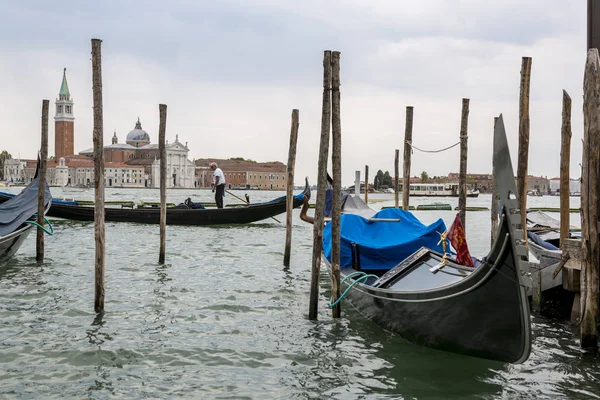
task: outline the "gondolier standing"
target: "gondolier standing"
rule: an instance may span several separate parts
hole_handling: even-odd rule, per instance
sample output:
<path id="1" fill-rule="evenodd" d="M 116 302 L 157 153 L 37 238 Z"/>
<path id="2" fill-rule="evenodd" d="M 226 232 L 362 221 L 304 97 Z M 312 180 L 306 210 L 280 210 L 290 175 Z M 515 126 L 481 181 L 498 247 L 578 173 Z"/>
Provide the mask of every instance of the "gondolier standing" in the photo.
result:
<path id="1" fill-rule="evenodd" d="M 213 170 L 213 185 L 212 190 L 215 194 L 215 201 L 218 208 L 223 208 L 223 198 L 225 187 L 225 177 L 222 171 L 214 161 L 210 165 L 211 170 Z"/>

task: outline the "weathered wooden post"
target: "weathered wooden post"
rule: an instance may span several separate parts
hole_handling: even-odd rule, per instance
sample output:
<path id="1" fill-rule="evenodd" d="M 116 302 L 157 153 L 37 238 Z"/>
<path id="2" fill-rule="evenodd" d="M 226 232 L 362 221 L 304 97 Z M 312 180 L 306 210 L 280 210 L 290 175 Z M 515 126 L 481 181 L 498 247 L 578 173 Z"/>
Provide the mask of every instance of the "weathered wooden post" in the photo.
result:
<path id="1" fill-rule="evenodd" d="M 355 171 L 355 190 L 354 192 L 355 196 L 356 196 L 360 197 L 360 171 Z"/>
<path id="2" fill-rule="evenodd" d="M 600 5 L 597 0 L 587 0 L 587 49 L 596 48 L 600 48 Z"/>
<path id="3" fill-rule="evenodd" d="M 340 90 L 340 51 L 333 51 L 331 59 L 332 67 L 332 172 L 333 176 L 332 201 L 332 254 L 331 273 L 332 295 L 332 304 L 339 300 L 341 294 L 340 283 L 340 245 L 341 238 L 340 234 L 341 214 L 341 139 Z M 339 303 L 332 308 L 332 315 L 335 319 L 341 317 L 341 306 Z"/>
<path id="4" fill-rule="evenodd" d="M 527 238 L 526 230 L 527 226 L 526 220 L 527 220 L 526 210 L 527 204 L 527 185 L 528 163 L 528 158 L 530 126 L 529 110 L 530 82 L 532 59 L 529 57 L 522 57 L 519 110 L 519 133 L 518 156 L 517 181 L 517 189 L 521 213 L 521 225 L 524 233 L 524 237 Z M 524 241 L 527 247 L 527 240 Z"/>
<path id="5" fill-rule="evenodd" d="M 405 136 L 404 148 L 403 163 L 403 175 L 402 206 L 404 210 L 409 210 L 410 183 L 410 175 L 411 161 L 412 147 L 411 149 L 412 141 L 413 117 L 413 106 L 407 106 L 406 109 Z"/>
<path id="6" fill-rule="evenodd" d="M 290 266 L 291 249 L 293 216 L 293 203 L 294 175 L 297 143 L 299 124 L 299 110 L 295 109 L 292 111 L 290 141 L 288 155 L 287 171 L 286 200 L 286 235 L 283 266 Z"/>
<path id="7" fill-rule="evenodd" d="M 395 154 L 394 169 L 395 173 L 394 194 L 394 200 L 395 208 L 399 208 L 399 149 L 395 149 Z"/>
<path id="8" fill-rule="evenodd" d="M 597 323 L 599 290 L 600 246 L 598 234 L 599 200 L 598 196 L 599 182 L 600 155 L 598 151 L 600 143 L 600 60 L 597 48 L 588 50 L 584 78 L 584 131 L 581 203 L 582 252 L 583 258 L 581 268 L 581 322 L 580 331 L 581 347 L 588 348 L 597 348 Z"/>
<path id="9" fill-rule="evenodd" d="M 318 162 L 318 183 L 313 232 L 313 248 L 309 312 L 309 319 L 316 319 L 318 312 L 318 306 L 319 286 L 324 214 L 327 179 L 327 165 L 329 150 L 329 142 L 331 122 L 331 50 L 325 50 L 323 64 L 324 68 L 321 135 L 320 142 L 320 148 Z"/>
<path id="10" fill-rule="evenodd" d="M 103 115 L 102 92 L 101 49 L 101 39 L 92 39 L 92 67 L 93 89 L 93 140 L 94 150 L 93 154 L 94 160 L 95 207 L 94 209 L 95 247 L 95 313 L 104 313 L 104 308 L 105 288 L 104 284 L 105 266 L 105 226 L 104 187 L 104 163 L 103 140 Z"/>
<path id="11" fill-rule="evenodd" d="M 365 204 L 368 204 L 368 192 L 369 186 L 368 182 L 369 176 L 369 166 L 367 165 L 365 165 L 365 179 L 364 184 L 365 188 L 364 195 L 364 200 Z"/>
<path id="12" fill-rule="evenodd" d="M 160 166 L 160 228 L 159 226 L 160 236 L 159 264 L 165 264 L 166 242 L 166 216 L 167 212 L 166 203 L 166 185 L 167 165 L 166 144 L 165 146 L 166 136 L 167 105 L 163 104 L 159 104 L 159 144 Z"/>
<path id="13" fill-rule="evenodd" d="M 562 126 L 561 129 L 561 151 L 560 174 L 560 245 L 562 249 L 563 239 L 570 237 L 570 164 L 571 130 L 571 98 L 567 92 L 563 90 Z"/>
<path id="14" fill-rule="evenodd" d="M 43 100 L 42 105 L 41 134 L 40 163 L 40 168 L 38 178 L 38 203 L 37 222 L 40 226 L 44 226 L 45 205 L 46 176 L 48 151 L 48 122 L 49 100 Z M 44 231 L 39 227 L 37 228 L 36 247 L 36 261 L 39 263 L 44 261 Z"/>
<path id="15" fill-rule="evenodd" d="M 497 187 L 497 183 L 495 173 L 494 157 L 492 157 L 492 193 L 491 216 L 491 246 L 495 241 L 498 229 L 498 221 L 499 209 L 498 198 L 499 196 Z M 498 117 L 494 117 L 494 130 L 498 121 Z"/>
<path id="16" fill-rule="evenodd" d="M 460 152 L 459 187 L 459 197 L 458 201 L 459 213 L 463 228 L 466 233 L 466 208 L 467 186 L 467 164 L 468 142 L 468 127 L 469 105 L 470 100 L 467 98 L 463 98 L 462 101 L 461 120 L 460 137 Z"/>

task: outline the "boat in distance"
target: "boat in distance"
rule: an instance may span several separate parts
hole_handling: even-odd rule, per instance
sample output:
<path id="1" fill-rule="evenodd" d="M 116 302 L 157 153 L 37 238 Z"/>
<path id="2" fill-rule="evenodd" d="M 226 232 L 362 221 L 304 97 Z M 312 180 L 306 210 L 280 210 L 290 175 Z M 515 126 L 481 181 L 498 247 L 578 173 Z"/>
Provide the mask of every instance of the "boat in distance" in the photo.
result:
<path id="1" fill-rule="evenodd" d="M 501 115 L 496 124 L 494 139 L 495 174 L 502 208 L 497 235 L 488 255 L 471 267 L 459 264 L 453 255 L 435 248 L 443 239 L 433 237 L 434 226 L 418 225 L 411 213 L 398 209 L 384 209 L 368 219 L 344 212 L 341 217 L 341 244 L 340 253 L 341 299 L 346 300 L 364 316 L 386 329 L 413 343 L 444 351 L 502 362 L 521 363 L 528 359 L 531 349 L 531 328 L 528 298 L 526 288 L 532 284 L 526 274 L 529 268 L 523 232 L 520 226 L 520 213 L 511 160 L 505 134 L 503 120 Z M 323 260 L 331 268 L 331 223 L 323 231 Z M 403 235 L 392 233 L 398 229 Z"/>
<path id="2" fill-rule="evenodd" d="M 177 225 L 200 226 L 236 224 L 244 224 L 263 220 L 286 212 L 286 196 L 282 196 L 276 199 L 267 202 L 246 204 L 238 207 L 214 208 L 193 208 L 183 203 L 176 206 L 167 208 L 166 217 L 166 225 Z M 160 207 L 149 207 L 127 208 L 105 207 L 105 222 L 126 222 L 150 224 L 160 224 Z M 94 207 L 89 205 L 80 205 L 75 201 L 64 201 L 54 200 L 47 216 L 72 220 L 85 221 L 94 221 Z M 293 207 L 296 208 L 302 205 L 305 196 L 310 197 L 310 190 L 306 186 L 303 192 L 294 196 Z M 0 202 L 8 200 L 12 195 L 0 192 Z"/>
<path id="3" fill-rule="evenodd" d="M 410 191 L 409 195 L 412 197 L 458 197 L 459 195 L 458 184 L 429 183 L 410 183 Z M 466 197 L 476 198 L 480 194 L 478 190 L 467 190 Z M 399 183 L 399 191 L 402 192 L 403 183 Z"/>

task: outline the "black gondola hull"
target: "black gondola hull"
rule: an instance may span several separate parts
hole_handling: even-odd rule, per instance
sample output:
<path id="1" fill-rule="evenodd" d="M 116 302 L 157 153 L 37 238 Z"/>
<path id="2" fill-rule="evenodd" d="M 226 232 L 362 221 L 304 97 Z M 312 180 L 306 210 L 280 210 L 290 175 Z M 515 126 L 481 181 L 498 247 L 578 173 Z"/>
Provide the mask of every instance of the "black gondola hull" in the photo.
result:
<path id="1" fill-rule="evenodd" d="M 471 356 L 506 362 L 518 363 L 527 359 L 530 349 L 529 313 L 526 307 L 527 301 L 525 288 L 520 282 L 518 270 L 514 264 L 513 251 L 509 234 L 504 229 L 505 240 L 498 240 L 487 261 L 477 268 L 469 277 L 454 284 L 434 290 L 415 292 L 400 292 L 387 289 L 382 289 L 359 283 L 347 293 L 346 297 L 359 312 L 383 327 L 399 334 L 408 341 L 433 348 Z M 351 277 L 345 281 L 342 290 L 352 283 Z M 351 269 L 342 269 L 342 275 L 355 271 Z"/>
<path id="2" fill-rule="evenodd" d="M 286 212 L 286 200 L 284 196 L 281 200 L 274 202 L 250 204 L 245 206 L 217 209 L 167 208 L 166 225 L 179 225 L 202 226 L 228 224 L 244 224 L 263 220 Z M 105 207 L 105 221 L 112 222 L 126 222 L 150 224 L 160 224 L 160 207 L 134 208 L 127 208 Z M 81 221 L 94 221 L 94 207 L 64 204 L 54 201 L 46 216 Z M 294 197 L 293 205 L 295 209 L 302 205 L 302 200 Z M 0 202 L 5 201 L 11 197 L 0 193 Z M 303 196 L 310 196 L 310 191 L 308 187 L 303 192 Z"/>

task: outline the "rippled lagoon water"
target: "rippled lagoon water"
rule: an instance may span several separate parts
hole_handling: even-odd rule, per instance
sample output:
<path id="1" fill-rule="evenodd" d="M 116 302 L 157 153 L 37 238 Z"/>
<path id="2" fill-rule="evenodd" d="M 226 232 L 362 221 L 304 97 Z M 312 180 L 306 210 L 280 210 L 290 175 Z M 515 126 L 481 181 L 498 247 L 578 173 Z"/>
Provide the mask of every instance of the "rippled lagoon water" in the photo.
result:
<path id="1" fill-rule="evenodd" d="M 326 305 L 329 292 L 329 278 L 323 270 L 318 322 L 307 320 L 313 228 L 301 222 L 295 209 L 292 258 L 289 269 L 282 265 L 286 226 L 272 220 L 241 226 L 211 227 L 167 227 L 167 264 L 158 265 L 159 226 L 106 223 L 106 314 L 98 318 L 93 310 L 94 254 L 93 223 L 54 220 L 55 235 L 46 238 L 46 260 L 41 266 L 35 263 L 35 238 L 31 236 L 8 266 L 0 272 L 0 398 L 93 398 L 308 399 L 416 399 L 483 398 L 600 399 L 600 360 L 579 350 L 576 331 L 567 323 L 533 316 L 533 352 L 525 364 L 513 366 L 440 352 L 406 343 L 400 337 L 379 328 L 349 307 L 344 307 L 342 319 L 333 320 Z M 468 242 L 473 255 L 484 256 L 489 248 L 490 214 L 484 211 L 467 213 Z M 158 190 L 106 189 L 106 199 L 158 200 Z M 170 190 L 168 201 L 180 202 L 187 197 L 210 202 L 210 191 Z M 441 216 L 449 226 L 456 213 L 452 211 L 416 211 L 416 215 L 427 224 Z M 93 199 L 93 190 L 52 188 L 54 196 Z M 529 205 L 558 207 L 558 197 L 530 198 Z M 252 202 L 279 197 L 283 192 L 249 192 Z M 393 204 L 392 195 L 371 195 L 375 208 Z M 483 195 L 476 199 L 468 199 L 468 205 L 489 206 L 490 196 Z M 431 203 L 431 199 L 415 198 L 410 204 Z M 579 214 L 572 214 L 572 224 L 579 225 Z M 579 207 L 579 198 L 572 198 L 572 207 Z M 232 196 L 226 196 L 226 204 L 236 202 Z M 457 199 L 441 199 L 455 206 Z"/>

